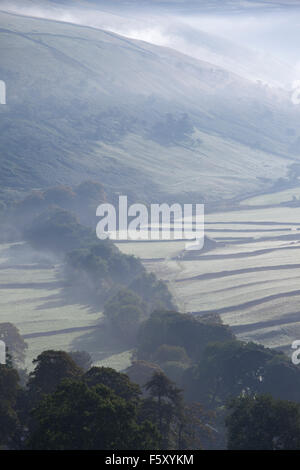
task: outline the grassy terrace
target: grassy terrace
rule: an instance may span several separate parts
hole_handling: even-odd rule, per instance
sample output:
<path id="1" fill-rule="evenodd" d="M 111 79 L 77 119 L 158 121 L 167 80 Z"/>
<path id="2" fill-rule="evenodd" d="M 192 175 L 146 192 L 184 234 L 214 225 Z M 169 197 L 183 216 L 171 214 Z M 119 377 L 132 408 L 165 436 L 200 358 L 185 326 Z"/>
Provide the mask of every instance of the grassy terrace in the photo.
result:
<path id="1" fill-rule="evenodd" d="M 68 300 L 68 292 L 66 286 L 63 286 L 58 276 L 59 270 L 59 265 L 48 266 L 15 258 L 15 250 L 17 245 L 0 245 L 0 299 L 1 321 L 15 323 L 28 344 L 26 367 L 32 369 L 32 360 L 42 351 L 48 349 L 58 349 L 66 350 L 85 349 L 91 354 L 96 364 L 109 364 L 117 369 L 122 369 L 129 364 L 130 352 L 120 351 L 116 345 L 107 343 L 101 332 L 101 312 L 94 310 L 88 305 Z"/>
<path id="2" fill-rule="evenodd" d="M 292 341 L 300 337 L 300 317 L 299 313 L 300 295 L 300 235 L 299 231 L 300 209 L 280 207 L 266 208 L 207 214 L 206 219 L 206 234 L 219 242 L 214 250 L 206 252 L 195 252 L 191 255 L 183 252 L 184 246 L 182 242 L 157 243 L 137 242 L 120 243 L 119 248 L 125 252 L 135 254 L 144 259 L 144 263 L 149 271 L 153 271 L 160 278 L 169 281 L 169 287 L 182 311 L 193 312 L 199 315 L 209 312 L 219 312 L 224 322 L 230 324 L 241 339 L 257 341 L 267 346 L 289 349 Z"/>

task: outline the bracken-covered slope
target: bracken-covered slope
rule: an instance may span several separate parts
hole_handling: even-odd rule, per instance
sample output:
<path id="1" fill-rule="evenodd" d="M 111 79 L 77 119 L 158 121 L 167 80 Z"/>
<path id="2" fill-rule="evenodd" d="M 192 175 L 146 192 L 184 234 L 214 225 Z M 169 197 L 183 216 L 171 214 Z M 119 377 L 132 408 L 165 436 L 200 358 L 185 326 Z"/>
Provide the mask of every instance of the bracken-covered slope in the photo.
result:
<path id="1" fill-rule="evenodd" d="M 298 129 L 299 107 L 292 104 L 289 96 L 260 84 L 254 84 L 219 67 L 193 59 L 172 50 L 129 39 L 104 31 L 71 24 L 0 13 L 0 79 L 5 81 L 7 89 L 7 105 L 0 105 L 0 183 L 2 188 L 16 188 L 23 190 L 61 183 L 73 184 L 88 178 L 98 179 L 117 191 L 130 191 L 142 198 L 153 199 L 164 193 L 190 196 L 196 193 L 206 200 L 215 200 L 234 197 L 272 185 L 275 180 L 287 173 L 288 167 L 297 157 L 300 150 Z"/>

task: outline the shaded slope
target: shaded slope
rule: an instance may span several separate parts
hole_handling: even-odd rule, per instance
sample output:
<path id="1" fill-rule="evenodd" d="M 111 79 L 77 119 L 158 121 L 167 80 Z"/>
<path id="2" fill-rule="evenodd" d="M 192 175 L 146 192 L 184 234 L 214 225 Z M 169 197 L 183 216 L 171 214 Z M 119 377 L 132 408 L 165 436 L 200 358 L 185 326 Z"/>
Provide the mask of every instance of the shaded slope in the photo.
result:
<path id="1" fill-rule="evenodd" d="M 91 177 L 98 178 L 117 190 L 129 190 L 148 199 L 160 193 L 197 193 L 209 199 L 229 198 L 270 185 L 285 172 L 292 160 L 286 159 L 291 142 L 290 130 L 294 129 L 295 140 L 298 132 L 295 127 L 300 112 L 283 93 L 253 84 L 219 67 L 187 57 L 172 50 L 129 39 L 110 33 L 86 27 L 1 13 L 0 17 L 1 51 L 0 77 L 7 83 L 7 105 L 0 108 L 0 143 L 1 147 L 0 180 L 2 186 L 23 189 L 51 185 L 58 182 L 72 184 Z M 267 171 L 267 178 L 259 179 Z"/>

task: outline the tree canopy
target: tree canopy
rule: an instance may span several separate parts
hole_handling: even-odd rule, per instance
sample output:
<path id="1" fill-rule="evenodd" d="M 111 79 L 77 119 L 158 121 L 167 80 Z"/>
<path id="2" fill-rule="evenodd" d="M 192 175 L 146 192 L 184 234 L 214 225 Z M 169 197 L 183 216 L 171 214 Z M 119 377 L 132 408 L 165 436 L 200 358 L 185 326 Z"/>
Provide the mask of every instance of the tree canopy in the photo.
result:
<path id="1" fill-rule="evenodd" d="M 243 450 L 299 450 L 300 446 L 300 404 L 282 400 L 275 400 L 271 395 L 262 395 L 258 396 L 242 396 L 235 399 L 227 406 L 230 413 L 226 420 L 226 424 L 228 431 L 228 449 Z"/>

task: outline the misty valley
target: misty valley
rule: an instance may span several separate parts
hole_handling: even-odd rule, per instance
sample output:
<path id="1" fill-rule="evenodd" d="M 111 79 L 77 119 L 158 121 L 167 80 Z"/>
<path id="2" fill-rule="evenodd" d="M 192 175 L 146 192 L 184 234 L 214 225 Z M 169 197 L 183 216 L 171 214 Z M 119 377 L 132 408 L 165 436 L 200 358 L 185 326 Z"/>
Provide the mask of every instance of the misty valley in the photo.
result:
<path id="1" fill-rule="evenodd" d="M 299 62 L 297 54 L 299 2 L 257 1 L 107 1 L 0 0 L 0 79 L 3 86 L 0 107 L 0 451 L 21 451 L 84 450 L 105 452 L 103 463 L 134 466 L 153 464 L 196 463 L 198 452 L 208 450 L 300 450 L 300 441 L 300 295 L 300 147 Z M 191 208 L 196 206 L 201 213 L 196 215 Z"/>

